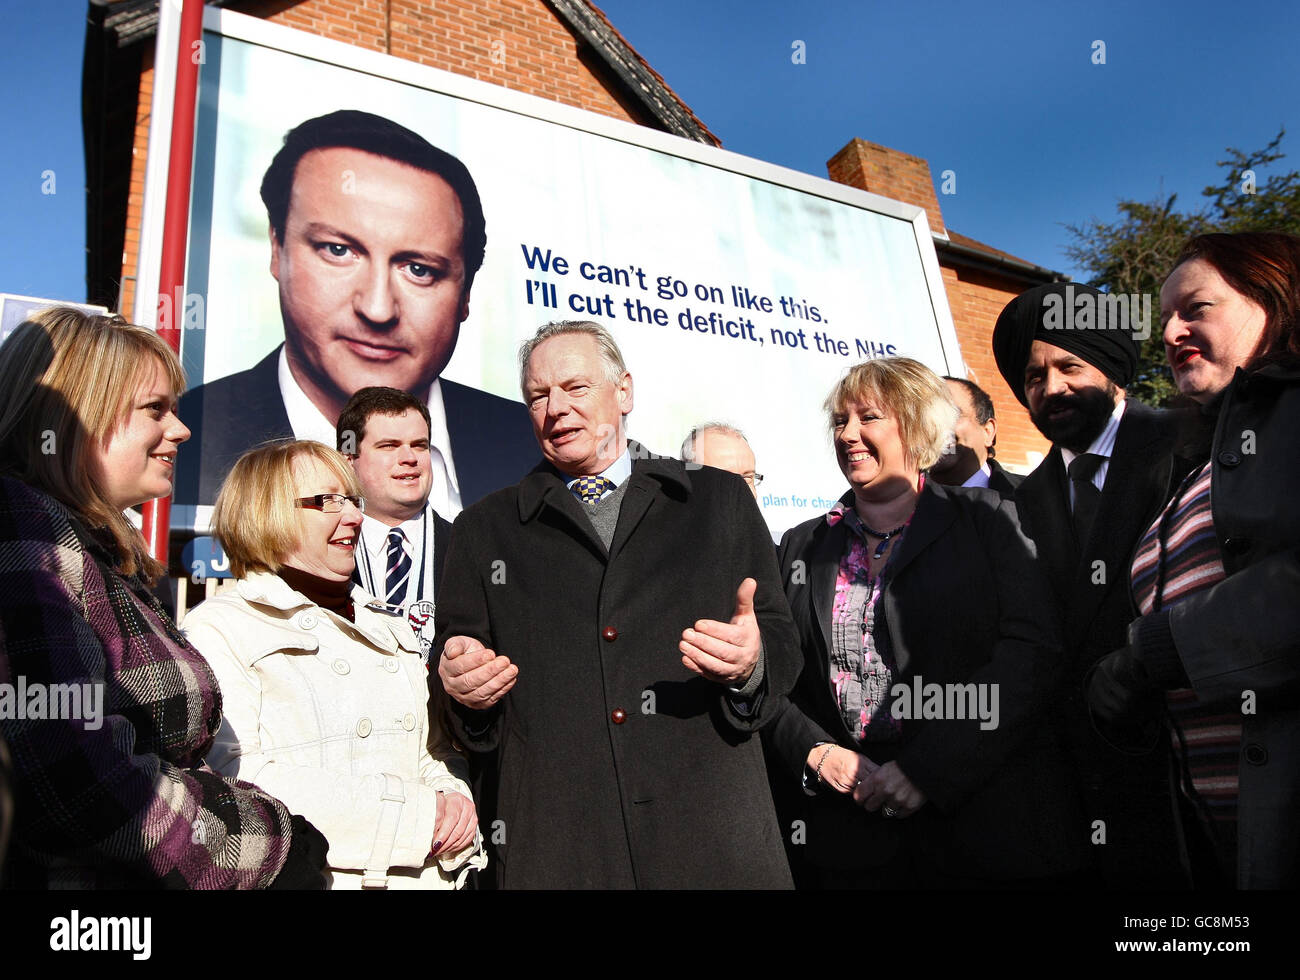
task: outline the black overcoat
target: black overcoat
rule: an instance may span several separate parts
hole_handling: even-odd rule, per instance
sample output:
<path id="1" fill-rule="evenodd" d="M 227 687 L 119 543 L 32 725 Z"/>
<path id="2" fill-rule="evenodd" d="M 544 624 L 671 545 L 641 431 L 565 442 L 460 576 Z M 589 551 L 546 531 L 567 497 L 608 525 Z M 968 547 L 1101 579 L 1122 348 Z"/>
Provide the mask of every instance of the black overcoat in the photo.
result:
<path id="1" fill-rule="evenodd" d="M 486 836 L 495 841 L 496 882 L 505 888 L 779 888 L 791 883 L 767 783 L 758 730 L 796 679 L 799 653 L 767 529 L 747 484 L 733 474 L 649 455 L 632 443 L 634 464 L 608 554 L 580 504 L 549 465 L 540 465 L 517 486 L 495 493 L 461 513 L 454 525 L 437 606 L 438 648 L 452 635 L 471 635 L 519 666 L 513 690 L 492 710 L 477 713 L 453 703 L 449 721 L 457 740 L 492 763 L 480 819 Z M 702 618 L 730 620 L 737 588 L 747 575 L 758 581 L 755 603 L 764 645 L 765 692 L 749 715 L 741 714 L 724 689 L 683 667 L 678 646 L 682 630 Z"/>
<path id="2" fill-rule="evenodd" d="M 1247 375 L 1239 368 L 1220 406 L 1211 455 L 1213 525 L 1227 577 L 1212 588 L 1192 594 L 1169 609 L 1170 629 L 1183 669 L 1200 702 L 1242 712 L 1242 743 L 1239 761 L 1237 888 L 1294 889 L 1300 886 L 1300 626 L 1300 510 L 1294 497 L 1300 478 L 1300 369 L 1275 364 Z"/>
<path id="3" fill-rule="evenodd" d="M 1089 540 L 1080 547 L 1075 543 L 1068 493 L 1068 479 L 1060 447 L 1055 445 L 1044 460 L 1016 489 L 1015 500 L 1025 532 L 1036 542 L 1042 572 L 1051 585 L 1062 611 L 1066 664 L 1059 715 L 1083 807 L 1083 823 L 1076 833 L 1099 840 L 1098 831 L 1104 832 L 1104 842 L 1089 847 L 1093 867 L 1102 884 L 1112 888 L 1178 888 L 1185 884 L 1169 777 L 1170 744 L 1163 739 L 1144 752 L 1119 752 L 1094 730 L 1084 699 L 1084 678 L 1096 661 L 1127 642 L 1127 627 L 1135 616 L 1129 592 L 1129 570 L 1136 543 L 1171 494 L 1172 448 L 1178 425 L 1177 417 L 1130 400 L 1122 417 Z"/>

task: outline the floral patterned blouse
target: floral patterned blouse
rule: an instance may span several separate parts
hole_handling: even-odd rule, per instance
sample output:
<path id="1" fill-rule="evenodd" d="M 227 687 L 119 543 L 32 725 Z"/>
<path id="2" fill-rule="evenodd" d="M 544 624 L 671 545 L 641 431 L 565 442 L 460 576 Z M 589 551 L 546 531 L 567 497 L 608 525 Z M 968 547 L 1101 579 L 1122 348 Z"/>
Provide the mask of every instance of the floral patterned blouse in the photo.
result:
<path id="1" fill-rule="evenodd" d="M 848 729 L 859 742 L 894 742 L 901 737 L 902 721 L 892 716 L 890 695 L 896 668 L 886 642 L 878 644 L 876 634 L 876 610 L 897 546 L 897 542 L 879 576 L 871 575 L 870 560 L 873 546 L 865 532 L 863 522 L 852 507 L 839 502 L 829 511 L 826 518 L 828 525 L 833 526 L 843 521 L 850 530 L 837 574 L 832 612 L 829 676 L 840 713 Z M 892 537 L 899 540 L 904 532 L 899 532 Z"/>

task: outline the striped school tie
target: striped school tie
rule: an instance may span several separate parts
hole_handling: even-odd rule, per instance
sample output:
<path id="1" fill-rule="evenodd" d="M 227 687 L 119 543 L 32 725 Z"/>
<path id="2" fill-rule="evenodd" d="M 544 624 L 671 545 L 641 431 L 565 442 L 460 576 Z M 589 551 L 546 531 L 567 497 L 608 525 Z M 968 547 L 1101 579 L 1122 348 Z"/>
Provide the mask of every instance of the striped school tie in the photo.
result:
<path id="1" fill-rule="evenodd" d="M 407 583 L 411 569 L 411 559 L 405 548 L 405 536 L 401 528 L 393 528 L 388 534 L 388 555 L 386 579 L 386 601 L 392 605 L 402 605 L 406 594 Z"/>

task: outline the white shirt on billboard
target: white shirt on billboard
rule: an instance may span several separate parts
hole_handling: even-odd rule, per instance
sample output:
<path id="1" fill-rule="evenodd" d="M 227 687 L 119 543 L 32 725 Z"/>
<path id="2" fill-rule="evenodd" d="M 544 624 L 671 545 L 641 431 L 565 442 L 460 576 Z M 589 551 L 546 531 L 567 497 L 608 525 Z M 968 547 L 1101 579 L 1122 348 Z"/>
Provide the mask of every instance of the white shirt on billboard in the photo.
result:
<path id="1" fill-rule="evenodd" d="M 452 520 L 461 512 L 462 504 L 451 449 L 445 409 L 439 380 L 435 379 L 428 394 L 427 403 L 430 416 L 430 463 L 433 480 L 429 499 L 435 509 L 448 520 Z M 296 439 L 318 441 L 332 448 L 337 446 L 336 425 L 323 414 L 301 389 L 289 368 L 286 351 L 282 346 L 279 357 L 278 378 L 285 410 Z"/>

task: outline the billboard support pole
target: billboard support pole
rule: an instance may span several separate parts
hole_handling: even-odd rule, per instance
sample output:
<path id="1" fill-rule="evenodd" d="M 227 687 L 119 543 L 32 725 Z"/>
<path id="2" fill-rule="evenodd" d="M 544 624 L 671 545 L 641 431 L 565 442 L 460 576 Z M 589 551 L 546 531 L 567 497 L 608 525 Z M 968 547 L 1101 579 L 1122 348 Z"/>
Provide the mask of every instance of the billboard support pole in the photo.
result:
<path id="1" fill-rule="evenodd" d="M 179 319 L 184 313 L 184 285 L 199 64 L 201 64 L 203 0 L 183 0 L 177 52 L 158 304 L 157 332 L 179 355 L 180 345 Z M 171 500 L 169 496 L 146 502 L 143 507 L 143 532 L 150 554 L 165 564 L 167 560 Z M 175 0 L 162 0 L 159 6 L 159 21 L 174 16 Z M 159 38 L 167 36 L 160 23 Z"/>

